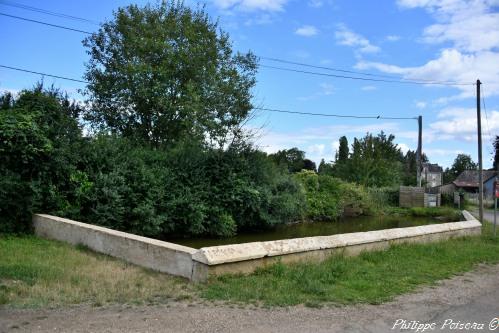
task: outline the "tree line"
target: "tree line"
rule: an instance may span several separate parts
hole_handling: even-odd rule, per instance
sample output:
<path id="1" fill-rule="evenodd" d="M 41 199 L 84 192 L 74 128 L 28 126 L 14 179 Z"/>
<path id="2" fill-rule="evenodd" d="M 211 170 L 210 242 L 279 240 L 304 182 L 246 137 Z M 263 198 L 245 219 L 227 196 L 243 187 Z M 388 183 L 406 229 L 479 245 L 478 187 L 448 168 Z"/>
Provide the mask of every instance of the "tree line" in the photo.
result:
<path id="1" fill-rule="evenodd" d="M 49 213 L 153 237 L 163 238 L 172 235 L 199 235 L 230 236 L 242 230 L 264 228 L 305 218 L 339 217 L 344 207 L 366 199 L 369 187 L 395 186 L 401 182 L 409 184 L 415 181 L 415 155 L 412 151 L 402 154 L 392 135 L 368 134 L 349 145 L 345 137 L 341 137 L 339 150 L 334 163 L 320 162 L 318 173 L 302 173 L 302 169 L 316 171 L 316 164 L 295 148 L 268 155 L 255 149 L 243 126 L 251 117 L 253 92 L 259 60 L 251 53 L 234 52 L 228 34 L 199 7 L 193 9 L 178 1 L 162 2 L 143 6 L 131 5 L 116 10 L 112 19 L 101 24 L 100 29 L 82 42 L 90 58 L 86 65 L 85 78 L 89 83 L 83 91 L 84 102 L 71 101 L 64 92 L 40 83 L 15 95 L 4 93 L 0 95 L 0 232 L 25 232 L 30 230 L 31 214 Z"/>

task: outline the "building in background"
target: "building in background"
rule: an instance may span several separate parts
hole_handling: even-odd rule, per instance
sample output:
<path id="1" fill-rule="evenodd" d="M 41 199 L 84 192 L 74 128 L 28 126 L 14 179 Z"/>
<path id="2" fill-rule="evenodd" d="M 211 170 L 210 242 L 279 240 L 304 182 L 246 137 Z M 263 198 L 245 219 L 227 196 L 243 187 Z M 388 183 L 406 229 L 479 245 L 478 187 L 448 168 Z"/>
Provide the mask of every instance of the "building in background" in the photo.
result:
<path id="1" fill-rule="evenodd" d="M 466 170 L 461 173 L 453 182 L 456 190 L 460 190 L 469 194 L 478 193 L 479 189 L 479 174 L 477 170 Z M 497 172 L 493 170 L 483 170 L 483 195 L 485 200 L 492 200 L 494 196 L 494 182 L 497 175 Z"/>
<path id="2" fill-rule="evenodd" d="M 428 188 L 430 188 L 442 185 L 443 173 L 443 168 L 437 164 L 425 163 L 423 163 L 422 173 L 421 173 L 424 186 Z"/>

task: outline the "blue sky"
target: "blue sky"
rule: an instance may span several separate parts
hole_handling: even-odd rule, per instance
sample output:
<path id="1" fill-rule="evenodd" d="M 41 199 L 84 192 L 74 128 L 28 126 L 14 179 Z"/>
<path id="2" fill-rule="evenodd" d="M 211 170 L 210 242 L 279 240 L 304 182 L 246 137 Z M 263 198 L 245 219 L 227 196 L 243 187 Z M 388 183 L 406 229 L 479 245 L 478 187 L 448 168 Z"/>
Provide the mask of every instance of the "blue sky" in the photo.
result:
<path id="1" fill-rule="evenodd" d="M 230 34 L 236 50 L 253 52 L 259 56 L 384 75 L 425 80 L 454 81 L 473 83 L 478 77 L 482 81 L 487 113 L 482 115 L 484 167 L 491 167 L 492 148 L 490 136 L 499 135 L 499 0 L 404 0 L 382 1 L 315 0 L 213 0 L 205 3 L 210 16 L 219 19 L 221 27 Z M 475 86 L 455 87 L 399 84 L 350 80 L 260 68 L 254 101 L 256 106 L 294 111 L 356 115 L 381 115 L 391 117 L 410 117 L 423 116 L 423 150 L 433 162 L 449 167 L 458 152 L 468 153 L 477 161 Z M 256 145 L 268 152 L 296 146 L 305 151 L 308 157 L 318 162 L 321 158 L 333 160 L 339 136 L 345 135 L 351 140 L 368 132 L 377 133 L 381 130 L 394 134 L 401 149 L 416 149 L 417 122 L 413 120 L 358 120 L 303 116 L 260 111 L 248 126 L 257 131 Z M 0 16 L 0 29 L 2 37 L 0 64 L 81 79 L 88 57 L 81 43 L 82 34 Z M 113 10 L 132 1 L 59 1 L 0 0 L 0 12 L 90 31 L 98 30 L 98 25 L 43 14 L 4 5 L 8 3 L 21 4 L 99 21 L 111 18 Z M 0 69 L 0 90 L 18 90 L 31 87 L 40 76 Z M 83 84 L 45 77 L 45 82 L 66 90 L 75 98 L 81 98 L 77 91 Z M 322 72 L 328 71 L 292 66 L 261 59 L 261 64 Z"/>

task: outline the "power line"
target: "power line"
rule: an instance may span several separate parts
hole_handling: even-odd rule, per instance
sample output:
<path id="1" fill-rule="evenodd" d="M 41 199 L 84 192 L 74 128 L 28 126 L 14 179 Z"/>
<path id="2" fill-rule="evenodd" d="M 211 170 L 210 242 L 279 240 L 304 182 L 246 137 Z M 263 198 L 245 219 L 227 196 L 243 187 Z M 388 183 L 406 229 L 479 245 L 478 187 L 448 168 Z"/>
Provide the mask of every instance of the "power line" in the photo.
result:
<path id="1" fill-rule="evenodd" d="M 375 116 L 363 116 L 347 115 L 331 114 L 321 113 L 303 112 L 277 109 L 254 107 L 253 109 L 257 110 L 273 112 L 292 114 L 304 115 L 315 116 L 329 117 L 344 118 L 367 119 L 376 119 L 399 120 L 417 120 L 419 117 L 395 117 L 379 116 L 381 115 Z"/>
<path id="2" fill-rule="evenodd" d="M 339 72 L 353 74 L 375 77 L 394 79 L 398 79 L 406 81 L 436 82 L 435 81 L 423 79 L 403 78 L 397 77 L 399 76 L 389 75 L 377 74 L 358 71 L 347 70 L 339 68 L 323 66 L 320 66 L 304 63 L 292 61 L 276 58 L 259 56 L 260 59 L 276 62 L 295 65 L 313 68 L 326 70 L 335 72 Z M 447 83 L 455 83 L 452 81 L 447 81 Z"/>
<path id="3" fill-rule="evenodd" d="M 83 83 L 87 83 L 88 84 L 89 82 L 82 80 L 71 78 L 66 77 L 57 75 L 49 74 L 41 72 L 34 71 L 20 68 L 3 65 L 0 64 L 0 67 L 17 71 L 25 72 L 35 74 L 61 79 L 66 80 Z"/>
<path id="4" fill-rule="evenodd" d="M 99 22 L 75 16 L 65 14 L 47 10 L 31 6 L 26 5 L 12 1 L 5 0 L 1 0 L 3 1 L 0 1 L 0 5 L 8 6 L 22 9 L 31 11 L 45 14 L 57 17 L 68 19 L 70 19 L 82 22 L 90 23 L 95 25 L 99 25 Z"/>
<path id="5" fill-rule="evenodd" d="M 53 24 L 36 20 L 26 18 L 18 16 L 8 14 L 0 12 L 0 15 L 25 21 L 31 22 L 58 28 L 73 31 L 91 35 L 93 33 L 86 31 L 72 28 L 64 26 L 58 25 Z"/>
<path id="6" fill-rule="evenodd" d="M 474 85 L 475 83 L 454 82 L 410 79 L 382 79 L 358 77 L 325 73 L 314 72 L 296 69 L 272 66 L 261 64 L 260 67 L 285 71 L 288 71 L 305 74 L 332 77 L 346 79 L 368 81 L 391 83 L 413 84 L 424 85 L 442 85 L 451 86 Z M 312 65 L 280 59 L 265 57 L 261 57 L 262 59 L 297 65 L 306 66 L 314 68 L 319 68 L 328 70 L 374 77 L 382 77 L 393 78 L 393 76 L 383 75 L 352 71 L 334 68 Z M 40 21 L 3 13 L 0 13 L 0 15 L 31 22 L 68 30 L 74 31 L 91 35 L 93 33 L 86 31 Z M 65 15 L 64 13 L 59 15 Z"/>
<path id="7" fill-rule="evenodd" d="M 331 77 L 347 79 L 367 81 L 383 82 L 390 83 L 412 84 L 423 85 L 434 85 L 457 86 L 470 86 L 475 84 L 473 83 L 455 82 L 446 82 L 432 81 L 422 82 L 424 81 L 395 80 L 379 79 L 373 78 L 355 77 L 351 76 L 326 73 L 315 72 L 296 69 L 265 65 L 259 65 L 259 67 L 274 69 L 283 71 L 287 71 L 306 74 L 314 75 Z"/>
<path id="8" fill-rule="evenodd" d="M 364 116 L 346 115 L 332 114 L 320 113 L 304 112 L 267 108 L 255 107 L 252 109 L 273 112 L 304 115 L 315 116 L 329 117 L 344 118 L 367 119 L 376 119 L 399 120 L 417 120 L 417 117 L 401 117 L 375 116 Z M 88 81 L 81 80 L 73 78 L 41 72 L 19 68 L 0 64 L 0 67 L 12 70 L 45 76 L 66 80 L 82 83 L 88 84 Z"/>

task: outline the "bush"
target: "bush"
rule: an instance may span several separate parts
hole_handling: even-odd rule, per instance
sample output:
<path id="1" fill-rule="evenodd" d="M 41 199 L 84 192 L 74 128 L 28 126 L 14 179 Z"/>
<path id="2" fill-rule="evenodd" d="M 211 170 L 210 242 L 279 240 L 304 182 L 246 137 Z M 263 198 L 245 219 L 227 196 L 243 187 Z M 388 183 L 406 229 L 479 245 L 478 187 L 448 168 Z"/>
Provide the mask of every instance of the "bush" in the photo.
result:
<path id="1" fill-rule="evenodd" d="M 305 190 L 307 202 L 306 215 L 309 219 L 316 220 L 335 220 L 344 215 L 346 209 L 358 212 L 362 214 L 370 214 L 377 210 L 369 194 L 364 187 L 352 183 L 348 183 L 328 175 L 322 174 L 318 174 L 312 171 L 304 170 L 294 176 Z"/>
<path id="2" fill-rule="evenodd" d="M 56 90 L 45 90 L 39 85 L 31 91 L 24 91 L 15 99 L 8 93 L 0 96 L 2 106 L 0 112 L 0 232 L 24 232 L 29 231 L 32 213 L 42 211 L 57 211 L 64 210 L 67 205 L 66 194 L 72 191 L 69 181 L 69 176 L 77 163 L 81 134 L 76 120 L 77 108 Z"/>
<path id="3" fill-rule="evenodd" d="M 378 212 L 384 210 L 387 206 L 391 206 L 396 207 L 399 203 L 399 187 L 382 187 L 380 188 L 368 188 L 367 191 L 370 198 L 371 206 L 375 208 Z"/>

